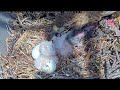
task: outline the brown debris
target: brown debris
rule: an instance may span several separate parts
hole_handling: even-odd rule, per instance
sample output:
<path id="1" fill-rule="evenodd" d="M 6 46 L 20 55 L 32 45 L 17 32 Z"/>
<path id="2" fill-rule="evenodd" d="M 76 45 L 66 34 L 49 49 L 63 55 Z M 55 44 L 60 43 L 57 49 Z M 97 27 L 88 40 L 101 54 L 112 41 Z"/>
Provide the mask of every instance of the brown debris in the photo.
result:
<path id="1" fill-rule="evenodd" d="M 88 67 L 90 60 L 90 47 L 85 58 L 85 67 Z"/>

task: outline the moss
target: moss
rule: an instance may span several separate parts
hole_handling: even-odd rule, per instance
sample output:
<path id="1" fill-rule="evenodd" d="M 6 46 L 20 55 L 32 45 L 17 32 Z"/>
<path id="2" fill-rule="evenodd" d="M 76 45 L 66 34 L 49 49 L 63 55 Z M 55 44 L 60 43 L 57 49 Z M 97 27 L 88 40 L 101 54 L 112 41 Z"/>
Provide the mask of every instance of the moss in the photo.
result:
<path id="1" fill-rule="evenodd" d="M 41 21 L 43 24 L 49 25 L 53 24 L 53 21 L 52 21 L 48 19 L 42 18 Z"/>
<path id="2" fill-rule="evenodd" d="M 119 49 L 120 47 L 120 43 L 116 45 Z"/>

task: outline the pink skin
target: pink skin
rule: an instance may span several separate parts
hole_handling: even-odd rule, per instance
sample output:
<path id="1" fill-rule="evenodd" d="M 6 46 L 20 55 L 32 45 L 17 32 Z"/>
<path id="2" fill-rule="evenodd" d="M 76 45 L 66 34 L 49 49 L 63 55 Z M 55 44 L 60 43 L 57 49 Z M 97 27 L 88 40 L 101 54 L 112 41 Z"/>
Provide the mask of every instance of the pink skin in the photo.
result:
<path id="1" fill-rule="evenodd" d="M 80 33 L 75 37 L 77 37 L 81 38 L 85 36 L 85 33 L 83 32 L 81 33 Z"/>
<path id="2" fill-rule="evenodd" d="M 107 20 L 107 26 L 109 26 L 113 28 L 114 28 L 114 19 L 109 19 L 111 20 Z"/>
<path id="3" fill-rule="evenodd" d="M 75 37 L 75 38 L 79 38 L 80 39 L 84 37 L 85 36 L 85 32 L 80 32 L 82 33 L 78 33 Z M 95 26 L 90 26 L 83 28 L 88 31 L 92 29 L 93 28 L 95 28 Z"/>

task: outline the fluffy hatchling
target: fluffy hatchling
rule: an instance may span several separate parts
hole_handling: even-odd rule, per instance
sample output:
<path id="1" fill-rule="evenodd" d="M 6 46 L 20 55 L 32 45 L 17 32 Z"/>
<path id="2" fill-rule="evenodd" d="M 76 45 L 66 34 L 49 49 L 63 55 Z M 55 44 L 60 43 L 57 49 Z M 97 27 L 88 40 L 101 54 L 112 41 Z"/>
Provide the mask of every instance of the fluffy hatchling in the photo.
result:
<path id="1" fill-rule="evenodd" d="M 51 42 L 53 41 L 42 41 L 42 42 L 35 46 L 32 51 L 32 56 L 34 60 L 34 64 L 35 68 L 41 71 L 41 72 L 48 73 L 53 73 L 56 69 L 56 65 L 58 62 L 58 57 L 57 59 L 55 48 L 53 43 Z"/>
<path id="2" fill-rule="evenodd" d="M 55 56 L 56 54 L 55 48 L 53 43 L 51 42 L 53 41 L 42 41 L 42 42 L 35 46 L 32 51 L 32 55 L 33 59 L 36 59 L 42 55 L 42 56 L 46 56 L 50 57 L 51 56 Z"/>
<path id="3" fill-rule="evenodd" d="M 72 45 L 67 42 L 69 41 L 66 41 L 65 37 L 66 39 L 66 36 L 71 32 L 66 32 L 68 33 L 64 33 L 64 34 L 59 36 L 58 34 L 58 36 L 54 35 L 52 39 L 52 41 L 54 45 L 56 50 L 56 54 L 66 58 L 67 57 L 68 57 L 72 54 L 73 48 L 72 50 Z"/>
<path id="4" fill-rule="evenodd" d="M 72 45 L 75 46 L 79 45 L 83 45 L 83 43 L 84 39 L 88 39 L 93 37 L 94 35 L 93 36 L 94 30 L 97 26 L 99 24 L 96 22 L 94 23 L 92 23 L 84 26 L 79 29 L 74 29 L 70 31 L 68 35 L 67 35 L 65 39 Z"/>
<path id="5" fill-rule="evenodd" d="M 46 56 L 40 56 L 40 57 L 35 60 L 34 59 L 34 64 L 36 68 L 42 72 L 49 74 L 54 72 L 55 71 L 57 66 L 56 66 L 58 62 L 58 58 L 55 56 L 50 57 Z"/>

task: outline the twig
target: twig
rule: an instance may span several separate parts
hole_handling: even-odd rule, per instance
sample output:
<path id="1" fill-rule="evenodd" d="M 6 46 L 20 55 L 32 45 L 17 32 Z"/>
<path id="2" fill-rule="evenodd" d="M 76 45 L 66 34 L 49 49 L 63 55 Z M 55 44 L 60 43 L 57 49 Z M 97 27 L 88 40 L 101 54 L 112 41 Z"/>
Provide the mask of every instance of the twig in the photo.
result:
<path id="1" fill-rule="evenodd" d="M 7 23 L 6 28 L 7 28 L 7 32 L 13 39 L 14 35 L 13 32 Z"/>
<path id="2" fill-rule="evenodd" d="M 107 77 L 108 79 L 112 79 L 119 78 L 120 77 L 120 73 L 118 72 L 113 74 L 112 74 Z"/>
<path id="3" fill-rule="evenodd" d="M 108 74 L 110 74 L 119 68 L 120 68 L 120 65 L 116 65 L 115 67 L 110 69 L 109 71 L 110 73 Z"/>
<path id="4" fill-rule="evenodd" d="M 9 30 L 12 34 L 13 32 L 11 28 L 7 23 L 6 26 L 7 30 Z"/>
<path id="5" fill-rule="evenodd" d="M 116 13 L 118 11 L 105 11 L 101 14 L 104 16 L 106 16 Z"/>
<path id="6" fill-rule="evenodd" d="M 119 60 L 120 62 L 120 58 L 117 50 L 115 46 L 115 51 L 117 56 L 117 60 Z"/>
<path id="7" fill-rule="evenodd" d="M 113 44 L 113 48 L 114 47 L 117 59 L 118 60 L 120 61 L 120 59 L 116 46 L 114 45 L 115 41 Z"/>
<path id="8" fill-rule="evenodd" d="M 0 57 L 1 59 L 8 62 L 9 61 L 1 56 Z"/>
<path id="9" fill-rule="evenodd" d="M 17 12 L 17 18 L 19 22 L 20 26 L 24 27 L 23 26 L 23 25 Z"/>
<path id="10" fill-rule="evenodd" d="M 87 55 L 85 59 L 85 67 L 88 67 L 90 58 L 90 47 L 87 53 Z"/>
<path id="11" fill-rule="evenodd" d="M 29 18 L 27 17 L 22 20 L 20 21 L 23 22 L 27 19 Z"/>
<path id="12" fill-rule="evenodd" d="M 110 73 L 109 69 L 110 71 L 111 67 L 109 60 L 106 60 L 106 66 L 108 75 Z"/>
<path id="13" fill-rule="evenodd" d="M 117 37 L 112 44 L 112 45 L 115 50 L 116 56 L 118 61 L 119 60 L 120 62 L 120 59 L 117 48 L 116 49 L 115 42 L 117 41 Z"/>
<path id="14" fill-rule="evenodd" d="M 32 59 L 27 56 L 23 51 L 18 48 L 18 49 L 24 56 L 28 58 L 28 60 L 31 60 L 31 62 L 27 61 L 29 64 L 33 64 L 32 61 Z"/>

